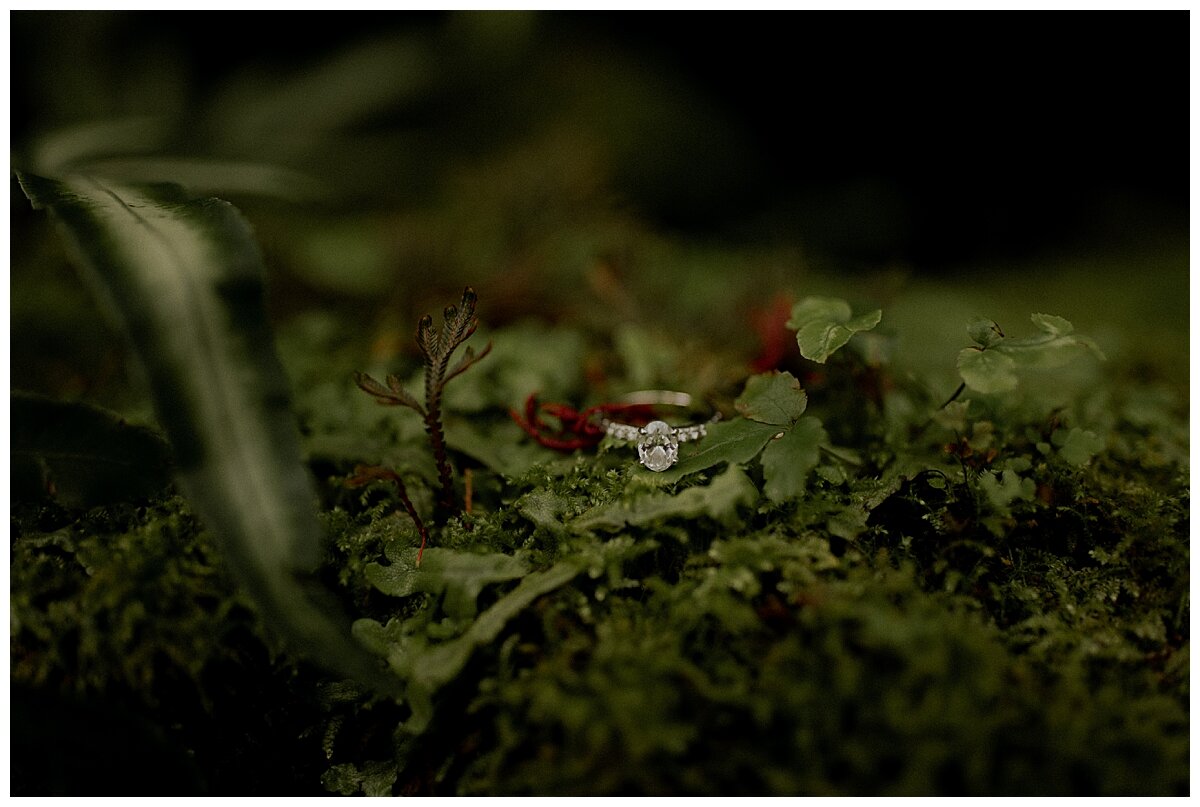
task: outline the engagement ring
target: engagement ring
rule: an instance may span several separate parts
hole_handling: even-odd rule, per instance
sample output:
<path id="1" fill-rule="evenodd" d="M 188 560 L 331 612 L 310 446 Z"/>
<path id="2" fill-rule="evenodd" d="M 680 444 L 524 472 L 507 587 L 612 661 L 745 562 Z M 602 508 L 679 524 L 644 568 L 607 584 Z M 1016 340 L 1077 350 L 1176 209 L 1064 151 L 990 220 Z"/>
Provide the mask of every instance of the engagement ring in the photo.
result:
<path id="1" fill-rule="evenodd" d="M 678 461 L 678 447 L 680 443 L 697 440 L 707 435 L 707 425 L 719 419 L 719 413 L 705 422 L 684 426 L 673 426 L 662 420 L 655 420 L 642 427 L 619 423 L 604 418 L 600 423 L 606 434 L 618 440 L 637 443 L 639 463 L 651 471 L 664 472 Z M 693 400 L 687 393 L 659 390 L 649 390 L 630 394 L 621 399 L 623 403 L 638 405 L 661 405 L 692 408 Z"/>

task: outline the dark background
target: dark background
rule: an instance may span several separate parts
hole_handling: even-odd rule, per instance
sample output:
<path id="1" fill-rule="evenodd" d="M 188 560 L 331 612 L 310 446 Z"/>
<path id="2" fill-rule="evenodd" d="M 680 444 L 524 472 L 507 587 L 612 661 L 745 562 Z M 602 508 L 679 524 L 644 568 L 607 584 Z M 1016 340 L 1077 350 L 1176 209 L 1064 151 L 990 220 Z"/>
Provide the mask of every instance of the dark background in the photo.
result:
<path id="1" fill-rule="evenodd" d="M 596 60 L 629 60 L 702 98 L 735 139 L 705 142 L 703 132 L 676 152 L 684 181 L 662 182 L 634 170 L 619 178 L 618 190 L 652 221 L 683 234 L 749 239 L 794 238 L 843 260 L 848 267 L 901 261 L 927 273 L 950 269 L 964 262 L 1017 258 L 1048 250 L 1186 232 L 1188 196 L 1189 33 L 1187 12 L 953 12 L 839 13 L 815 12 L 541 13 L 526 47 L 571 52 Z M 199 94 L 247 66 L 278 74 L 314 63 L 348 44 L 389 31 L 439 31 L 447 25 L 447 13 L 128 13 L 112 16 L 99 35 L 73 12 L 12 13 L 12 114 L 14 143 L 56 124 L 38 90 L 48 60 L 85 59 L 97 71 L 124 69 L 120 54 L 147 43 L 174 53 Z M 453 118 L 458 95 L 445 107 L 425 106 L 420 115 Z"/>

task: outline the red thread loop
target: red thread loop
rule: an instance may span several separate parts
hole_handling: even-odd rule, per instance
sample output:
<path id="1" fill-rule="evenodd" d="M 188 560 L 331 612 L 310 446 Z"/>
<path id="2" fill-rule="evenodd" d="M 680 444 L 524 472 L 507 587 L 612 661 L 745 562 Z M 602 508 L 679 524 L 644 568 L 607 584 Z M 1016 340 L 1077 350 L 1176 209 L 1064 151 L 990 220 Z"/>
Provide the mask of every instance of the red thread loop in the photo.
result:
<path id="1" fill-rule="evenodd" d="M 510 409 L 510 415 L 516 424 L 542 446 L 564 452 L 593 447 L 599 444 L 605 435 L 605 429 L 598 424 L 599 417 L 613 418 L 636 425 L 643 425 L 654 418 L 654 408 L 649 404 L 635 404 L 605 403 L 579 410 L 562 403 L 538 403 L 537 394 L 533 393 L 527 398 L 524 408 L 524 416 L 515 409 Z M 542 414 L 558 419 L 557 426 L 543 419 Z"/>

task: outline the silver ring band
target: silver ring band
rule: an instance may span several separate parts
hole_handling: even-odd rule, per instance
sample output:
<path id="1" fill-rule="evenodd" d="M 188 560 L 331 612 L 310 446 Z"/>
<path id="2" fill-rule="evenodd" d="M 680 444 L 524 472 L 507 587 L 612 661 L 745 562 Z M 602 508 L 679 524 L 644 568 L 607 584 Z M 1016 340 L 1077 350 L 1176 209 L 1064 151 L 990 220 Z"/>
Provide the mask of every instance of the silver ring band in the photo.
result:
<path id="1" fill-rule="evenodd" d="M 718 412 L 704 423 L 674 427 L 661 420 L 655 420 L 642 427 L 615 422 L 605 418 L 600 421 L 600 425 L 608 436 L 618 440 L 637 443 L 639 462 L 649 470 L 657 472 L 666 471 L 678 461 L 678 444 L 696 440 L 707 436 L 707 425 L 720 419 Z M 693 397 L 687 393 L 663 390 L 644 390 L 624 396 L 621 402 L 633 405 L 662 405 L 693 409 Z"/>

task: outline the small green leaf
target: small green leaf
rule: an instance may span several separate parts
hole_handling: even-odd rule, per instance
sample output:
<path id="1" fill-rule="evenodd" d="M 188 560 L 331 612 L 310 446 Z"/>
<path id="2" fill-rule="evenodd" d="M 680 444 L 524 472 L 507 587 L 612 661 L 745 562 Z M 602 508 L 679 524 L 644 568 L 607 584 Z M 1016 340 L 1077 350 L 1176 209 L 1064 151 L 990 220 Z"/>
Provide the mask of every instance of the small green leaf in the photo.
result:
<path id="1" fill-rule="evenodd" d="M 764 492 L 772 501 L 781 502 L 801 496 L 805 490 L 807 478 L 820 461 L 820 446 L 829 440 L 820 420 L 809 416 L 801 420 L 782 437 L 769 443 L 763 451 L 761 460 L 765 479 Z"/>
<path id="2" fill-rule="evenodd" d="M 1010 356 L 995 349 L 965 348 L 958 355 L 957 366 L 963 380 L 970 388 L 983 393 L 993 393 L 1006 392 L 1016 388 L 1018 380 L 1015 371 L 1016 363 Z"/>
<path id="3" fill-rule="evenodd" d="M 512 556 L 501 554 L 479 554 L 434 547 L 425 550 L 421 566 L 416 566 L 417 549 L 407 546 L 395 552 L 393 544 L 388 546 L 388 556 L 393 561 L 389 566 L 371 562 L 364 570 L 368 579 L 380 592 L 393 596 L 402 597 L 421 592 L 437 595 L 444 593 L 444 611 L 453 619 L 469 619 L 475 615 L 478 595 L 488 584 L 520 578 L 528 571 L 525 563 Z"/>
<path id="4" fill-rule="evenodd" d="M 1064 336 L 1073 333 L 1074 327 L 1072 323 L 1061 317 L 1044 314 L 1036 313 L 1031 315 L 1031 320 L 1040 330 L 1053 336 Z"/>
<path id="5" fill-rule="evenodd" d="M 747 419 L 767 424 L 789 426 L 797 421 L 806 409 L 807 397 L 798 380 L 788 372 L 752 376 L 747 381 L 743 392 L 736 401 L 736 408 Z"/>
<path id="6" fill-rule="evenodd" d="M 1069 430 L 1059 448 L 1059 454 L 1068 463 L 1078 468 L 1087 465 L 1095 455 L 1104 449 L 1105 445 L 1104 439 L 1091 431 L 1076 427 Z M 1058 438 L 1059 432 L 1055 432 L 1054 438 Z"/>
<path id="7" fill-rule="evenodd" d="M 808 297 L 796 304 L 786 325 L 797 332 L 797 340 L 802 356 L 822 364 L 834 353 L 846 344 L 855 333 L 873 329 L 881 321 L 882 312 L 878 309 L 853 318 L 850 305 L 846 301 L 836 298 Z"/>
<path id="8" fill-rule="evenodd" d="M 986 473 L 980 476 L 979 485 L 993 510 L 999 514 L 1008 516 L 1012 502 L 1019 500 L 1029 501 L 1035 499 L 1036 485 L 1032 479 L 1022 478 L 1015 471 L 1007 470 L 1000 474 Z"/>
<path id="9" fill-rule="evenodd" d="M 398 773 L 396 760 L 366 761 L 361 770 L 353 763 L 343 763 L 332 766 L 321 776 L 321 782 L 327 791 L 346 796 L 361 794 L 377 797 L 391 796 Z"/>
<path id="10" fill-rule="evenodd" d="M 980 346 L 986 348 L 996 343 L 1004 338 L 1004 334 L 992 319 L 980 318 L 970 322 L 967 329 L 969 337 Z"/>

